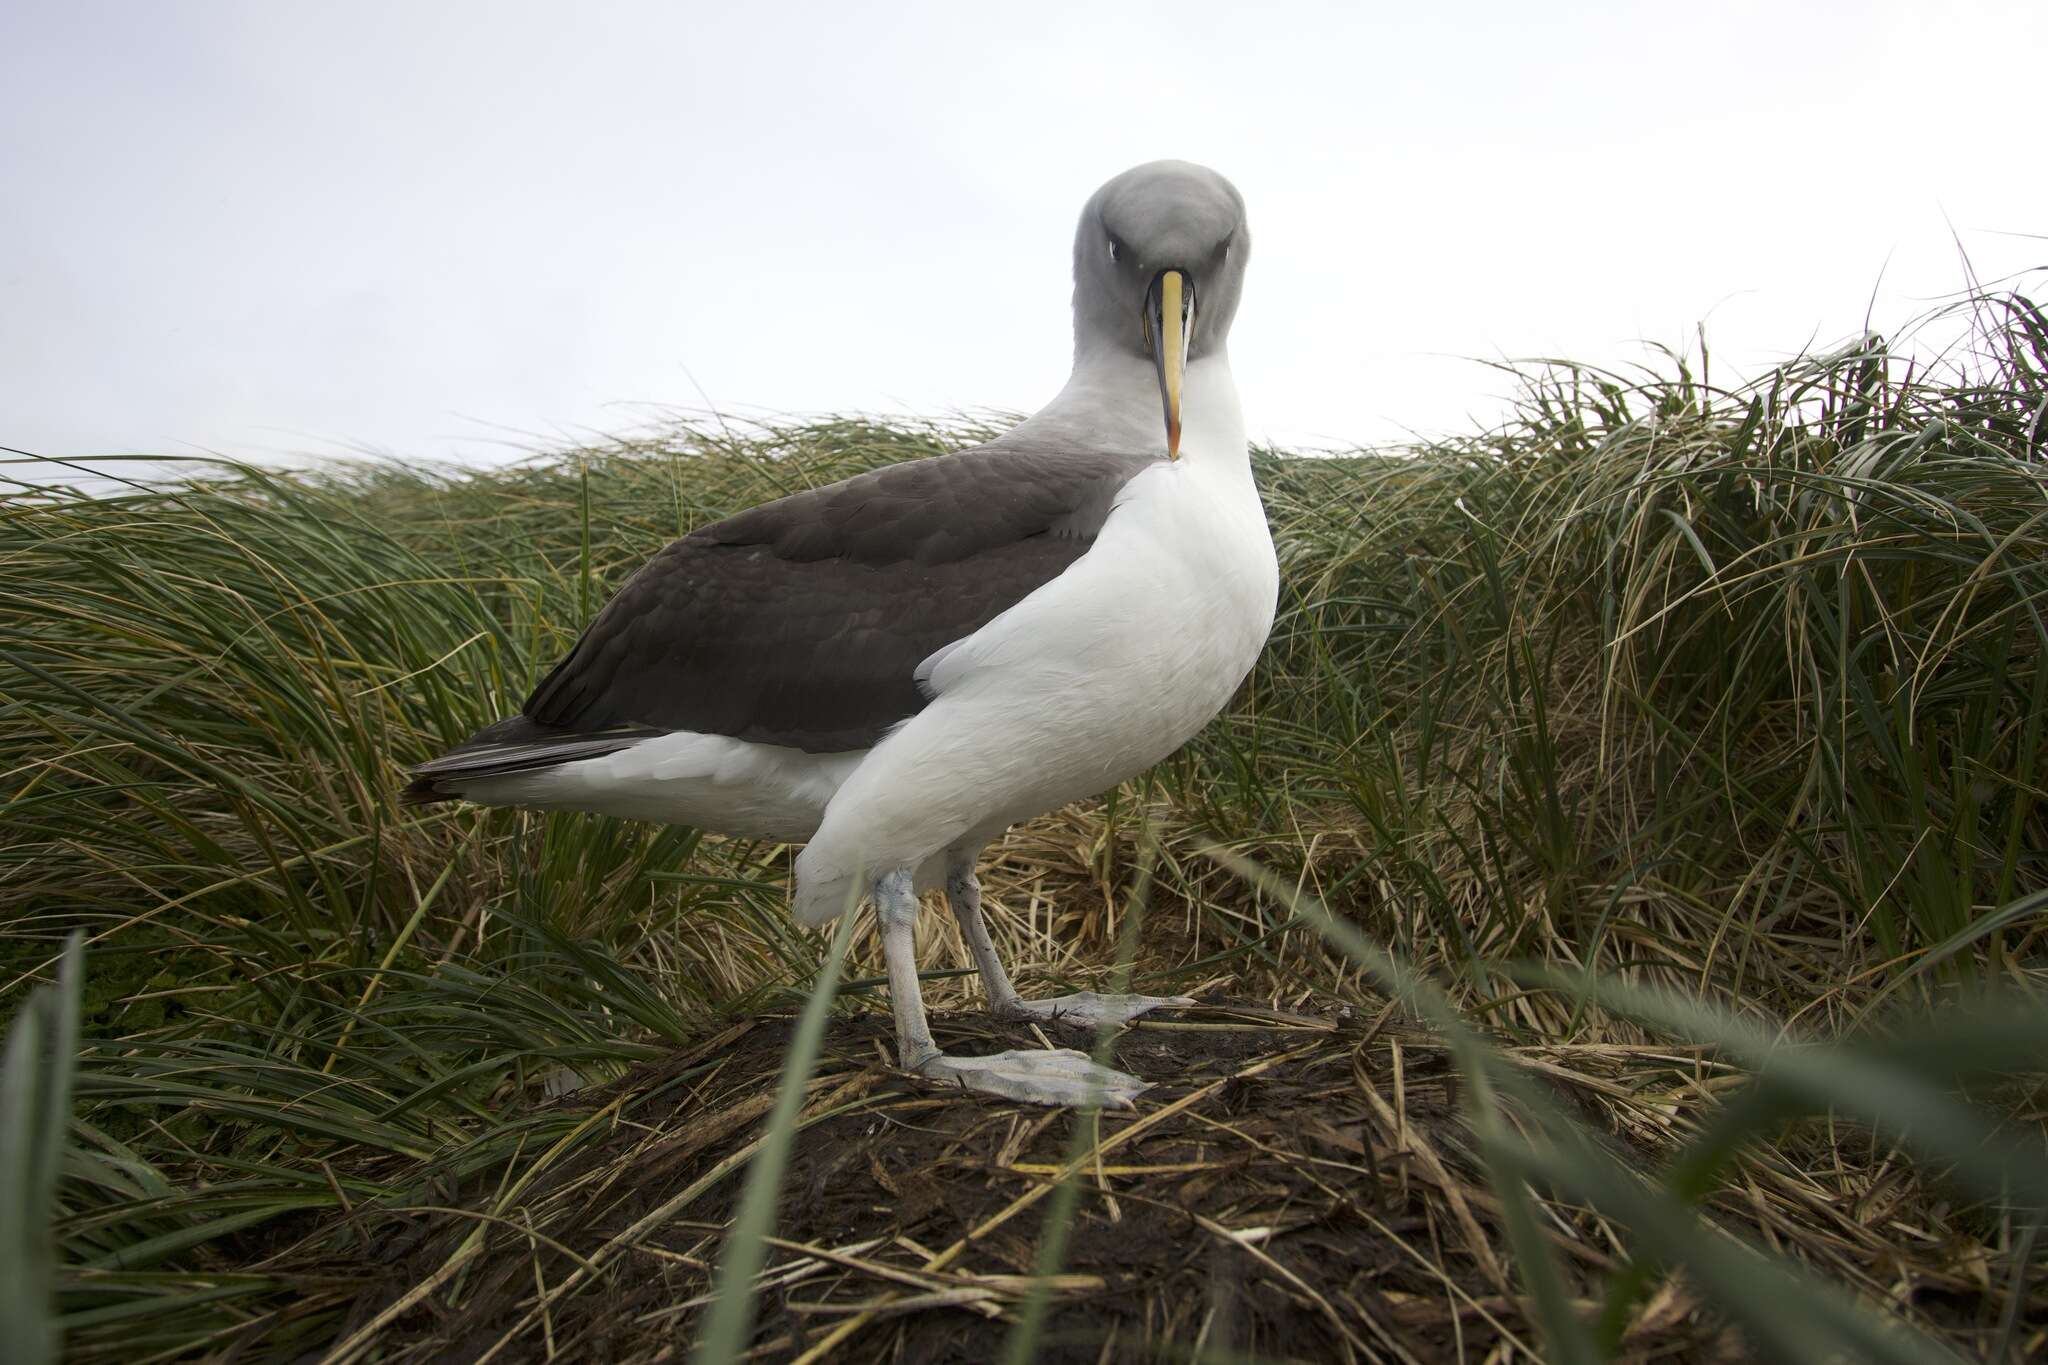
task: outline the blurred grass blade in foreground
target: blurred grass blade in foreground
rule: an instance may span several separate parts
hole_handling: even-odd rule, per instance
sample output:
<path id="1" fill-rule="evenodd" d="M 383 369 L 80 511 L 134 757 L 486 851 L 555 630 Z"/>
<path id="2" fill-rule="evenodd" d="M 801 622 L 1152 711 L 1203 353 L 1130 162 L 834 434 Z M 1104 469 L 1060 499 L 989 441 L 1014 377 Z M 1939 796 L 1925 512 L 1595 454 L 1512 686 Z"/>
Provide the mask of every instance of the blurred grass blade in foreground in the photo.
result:
<path id="1" fill-rule="evenodd" d="M 74 932 L 65 941 L 54 985 L 37 989 L 15 1012 L 0 1059 L 0 1357 L 20 1365 L 44 1365 L 57 1359 L 61 1340 L 54 1313 L 56 1251 L 50 1228 L 57 1204 L 59 1176 L 70 1135 L 73 1080 L 77 1060 L 84 957 L 81 934 Z"/>

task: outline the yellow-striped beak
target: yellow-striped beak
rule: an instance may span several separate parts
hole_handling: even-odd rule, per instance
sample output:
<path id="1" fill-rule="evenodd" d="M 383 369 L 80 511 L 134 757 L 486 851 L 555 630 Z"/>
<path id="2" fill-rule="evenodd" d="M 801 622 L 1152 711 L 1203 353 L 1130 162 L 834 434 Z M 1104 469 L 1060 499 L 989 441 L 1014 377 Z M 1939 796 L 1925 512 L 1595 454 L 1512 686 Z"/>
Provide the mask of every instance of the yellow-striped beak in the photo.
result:
<path id="1" fill-rule="evenodd" d="M 1181 433 L 1182 387 L 1189 339 L 1194 317 L 1194 299 L 1191 284 L 1179 269 L 1162 270 L 1148 290 L 1144 315 L 1145 332 L 1157 369 L 1165 419 L 1169 459 L 1177 459 Z"/>

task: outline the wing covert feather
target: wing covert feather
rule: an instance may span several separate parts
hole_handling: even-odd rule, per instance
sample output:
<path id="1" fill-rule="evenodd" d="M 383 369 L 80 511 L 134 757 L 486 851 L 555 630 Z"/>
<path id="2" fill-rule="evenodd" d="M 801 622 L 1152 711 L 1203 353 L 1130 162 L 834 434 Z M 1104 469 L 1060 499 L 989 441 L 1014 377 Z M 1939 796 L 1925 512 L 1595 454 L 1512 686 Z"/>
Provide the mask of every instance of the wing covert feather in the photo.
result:
<path id="1" fill-rule="evenodd" d="M 1124 483 L 1159 457 L 1016 449 L 998 445 L 891 466 L 751 509 L 672 542 L 631 578 L 597 616 L 573 650 L 534 690 L 523 711 L 534 723 L 586 733 L 627 725 L 691 730 L 822 752 L 867 748 L 927 702 L 912 675 L 925 656 L 971 633 L 1063 571 L 1089 549 Z"/>

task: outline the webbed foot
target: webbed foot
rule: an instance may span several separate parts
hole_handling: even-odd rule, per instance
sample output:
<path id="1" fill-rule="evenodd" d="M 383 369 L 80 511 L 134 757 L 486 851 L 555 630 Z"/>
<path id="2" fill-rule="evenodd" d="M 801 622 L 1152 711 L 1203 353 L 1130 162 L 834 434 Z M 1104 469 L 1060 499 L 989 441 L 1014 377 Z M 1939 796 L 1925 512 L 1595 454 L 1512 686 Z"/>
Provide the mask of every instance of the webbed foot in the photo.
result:
<path id="1" fill-rule="evenodd" d="M 1095 1064 L 1087 1054 L 1072 1049 L 1011 1051 L 980 1057 L 956 1057 L 938 1053 L 914 1069 L 924 1077 L 1022 1102 L 1053 1106 L 1129 1108 L 1148 1085 L 1139 1078 Z"/>
<path id="2" fill-rule="evenodd" d="M 1019 1000 L 996 1011 L 997 1017 L 1009 1021 L 1051 1023 L 1085 1031 L 1097 1031 L 1105 1025 L 1119 1029 L 1131 1020 L 1156 1009 L 1188 1007 L 1196 1003 L 1191 997 L 1153 997 L 1141 995 L 1105 995 L 1086 991 L 1043 1001 Z"/>

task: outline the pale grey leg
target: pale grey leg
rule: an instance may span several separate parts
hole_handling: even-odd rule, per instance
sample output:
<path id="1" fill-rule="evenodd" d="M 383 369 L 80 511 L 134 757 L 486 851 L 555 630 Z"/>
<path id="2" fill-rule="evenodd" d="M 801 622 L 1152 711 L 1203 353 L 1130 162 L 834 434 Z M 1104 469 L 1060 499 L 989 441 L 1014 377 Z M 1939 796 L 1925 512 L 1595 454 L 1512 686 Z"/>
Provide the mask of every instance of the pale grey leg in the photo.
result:
<path id="1" fill-rule="evenodd" d="M 974 854 L 953 857 L 948 867 L 947 890 L 948 903 L 958 922 L 963 938 L 983 981 L 990 1012 L 998 1018 L 1011 1019 L 1023 1017 L 1019 1012 L 1023 1005 L 997 955 L 980 908 L 980 889 L 974 866 Z"/>
<path id="2" fill-rule="evenodd" d="M 1103 995 L 1087 991 L 1043 1001 L 1029 1001 L 1019 997 L 998 958 L 981 911 L 979 883 L 974 870 L 975 853 L 956 854 L 948 869 L 947 897 L 983 981 L 991 1015 L 1004 1021 L 1053 1023 L 1093 1033 L 1106 1025 L 1117 1028 L 1153 1009 L 1192 1006 L 1193 998 L 1132 995 Z"/>
<path id="3" fill-rule="evenodd" d="M 909 870 L 898 870 L 877 880 L 873 892 L 883 945 L 899 1049 L 899 1063 L 907 1070 L 917 1070 L 940 1053 L 929 1031 L 915 963 L 914 926 L 919 907 Z"/>
<path id="4" fill-rule="evenodd" d="M 887 966 L 901 1065 L 926 1077 L 1020 1101 L 1057 1106 L 1130 1107 L 1146 1086 L 1137 1078 L 1096 1065 L 1086 1054 L 1072 1050 L 1021 1050 L 974 1058 L 953 1058 L 940 1052 L 931 1038 L 916 972 L 913 929 L 918 907 L 909 870 L 897 870 L 878 879 L 873 889 Z"/>

